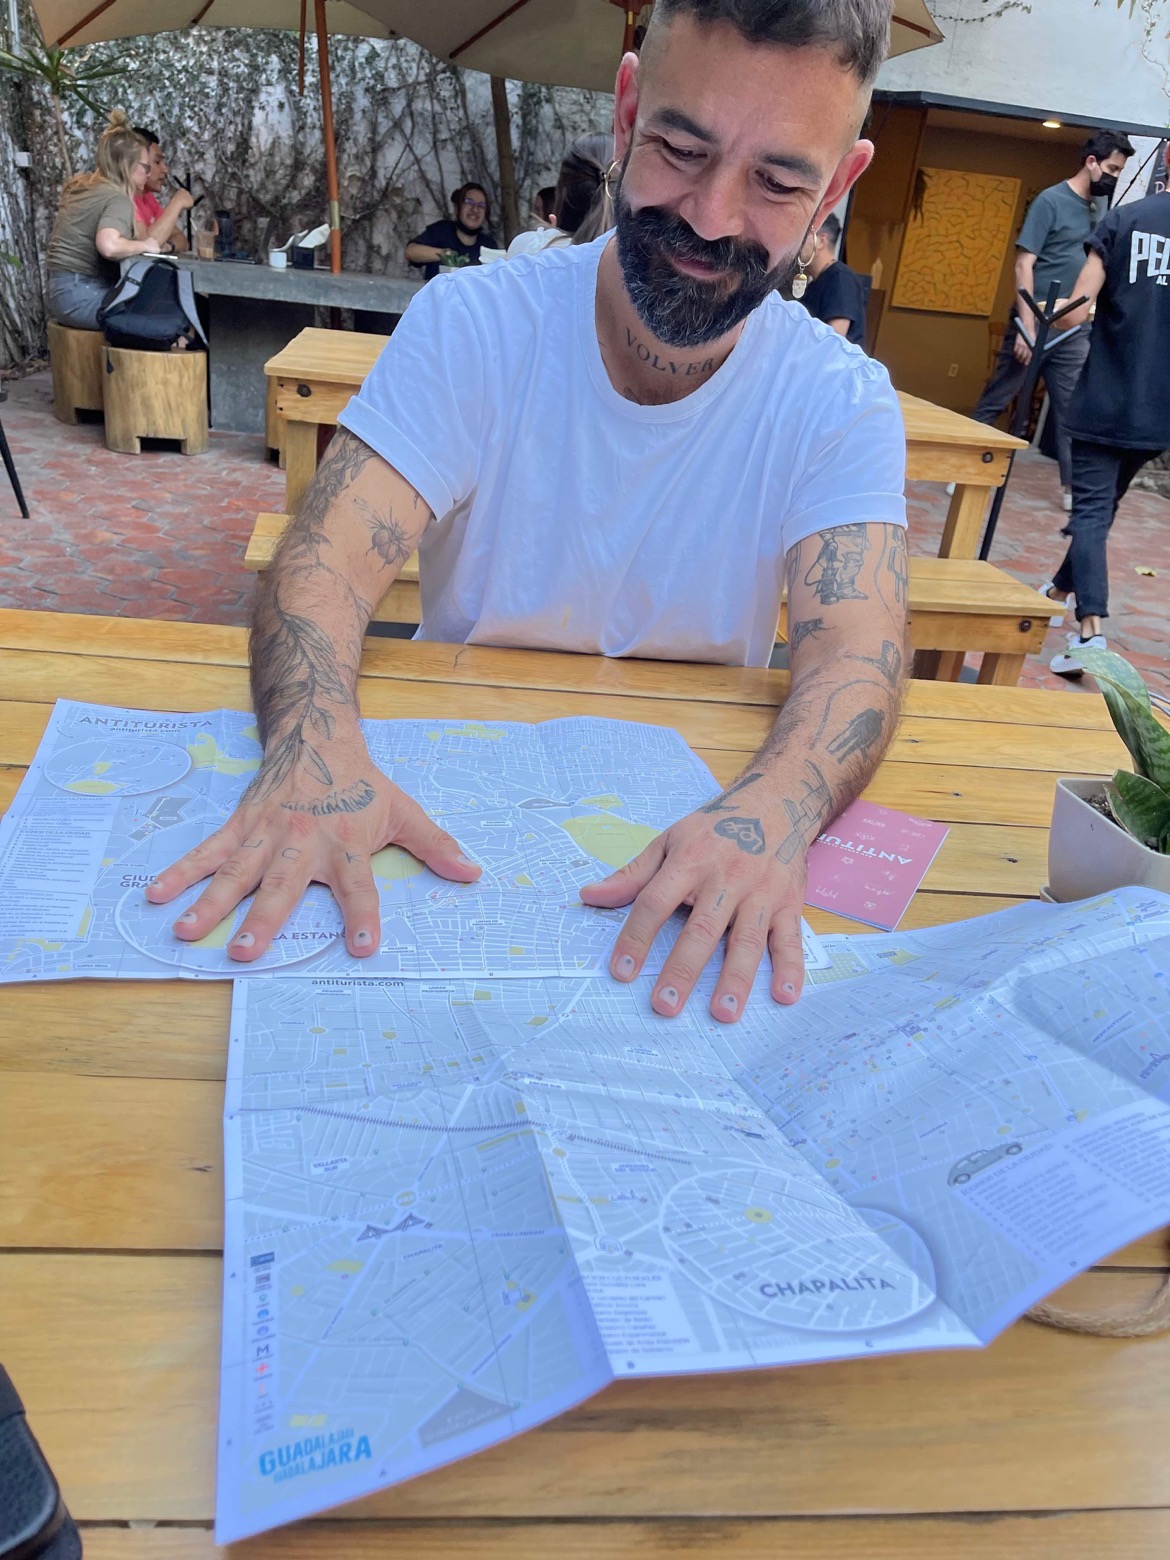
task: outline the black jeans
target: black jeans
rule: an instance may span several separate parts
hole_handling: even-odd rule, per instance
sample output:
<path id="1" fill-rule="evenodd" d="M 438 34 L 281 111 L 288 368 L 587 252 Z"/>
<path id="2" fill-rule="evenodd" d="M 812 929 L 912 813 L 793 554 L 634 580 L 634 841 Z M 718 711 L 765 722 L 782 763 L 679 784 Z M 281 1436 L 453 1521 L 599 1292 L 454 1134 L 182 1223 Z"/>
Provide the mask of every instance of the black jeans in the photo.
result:
<path id="1" fill-rule="evenodd" d="M 1052 582 L 1061 592 L 1074 592 L 1076 616 L 1080 621 L 1089 616 L 1108 617 L 1107 539 L 1120 501 L 1139 469 L 1161 452 L 1094 443 L 1072 438 L 1072 485 L 1073 505 L 1069 521 L 1061 534 L 1071 539 L 1065 556 Z"/>
<path id="2" fill-rule="evenodd" d="M 1050 348 L 1045 352 L 1042 374 L 1050 401 L 1050 415 L 1054 421 L 1061 485 L 1066 488 L 1071 484 L 1070 439 L 1064 428 L 1070 398 L 1088 356 L 1090 341 L 1089 328 L 1082 328 Z M 974 420 L 987 424 L 993 423 L 1014 398 L 1022 387 L 1027 367 L 1016 360 L 1013 348 L 1018 335 L 1013 323 L 1009 323 L 991 375 L 972 414 Z"/>

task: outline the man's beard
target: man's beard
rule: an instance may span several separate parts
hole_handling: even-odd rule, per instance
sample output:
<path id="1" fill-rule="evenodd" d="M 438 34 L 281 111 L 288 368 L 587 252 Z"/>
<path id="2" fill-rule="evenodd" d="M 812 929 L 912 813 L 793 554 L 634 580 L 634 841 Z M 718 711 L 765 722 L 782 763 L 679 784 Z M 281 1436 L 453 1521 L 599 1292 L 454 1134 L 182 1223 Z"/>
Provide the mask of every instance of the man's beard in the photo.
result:
<path id="1" fill-rule="evenodd" d="M 625 287 L 643 325 L 658 340 L 675 349 L 700 348 L 722 337 L 744 320 L 770 292 L 789 283 L 797 268 L 797 257 L 787 257 L 769 271 L 767 252 L 762 245 L 729 237 L 708 241 L 700 237 L 682 218 L 662 208 L 645 207 L 634 213 L 619 188 L 615 197 L 617 252 Z M 681 273 L 668 257 L 710 265 L 719 275 L 706 281 Z"/>

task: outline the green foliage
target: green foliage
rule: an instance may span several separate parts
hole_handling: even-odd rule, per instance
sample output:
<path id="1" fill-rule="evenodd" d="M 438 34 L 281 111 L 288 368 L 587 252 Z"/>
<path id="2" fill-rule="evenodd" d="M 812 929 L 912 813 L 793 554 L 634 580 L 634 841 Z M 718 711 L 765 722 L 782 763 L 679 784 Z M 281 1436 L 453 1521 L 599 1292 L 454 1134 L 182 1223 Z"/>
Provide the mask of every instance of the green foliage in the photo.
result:
<path id="1" fill-rule="evenodd" d="M 0 68 L 30 81 L 44 85 L 55 99 L 62 102 L 75 98 L 96 114 L 104 113 L 105 109 L 95 98 L 95 90 L 103 83 L 129 75 L 129 67 L 117 56 L 111 59 L 93 58 L 90 51 L 67 50 L 55 47 L 26 44 L 19 55 L 0 48 Z"/>
<path id="2" fill-rule="evenodd" d="M 1170 735 L 1154 714 L 1144 681 L 1132 666 L 1118 654 L 1103 649 L 1079 652 L 1085 670 L 1096 679 L 1114 724 L 1135 763 L 1135 773 L 1117 771 L 1107 797 L 1112 816 L 1123 829 L 1153 849 L 1170 855 Z"/>

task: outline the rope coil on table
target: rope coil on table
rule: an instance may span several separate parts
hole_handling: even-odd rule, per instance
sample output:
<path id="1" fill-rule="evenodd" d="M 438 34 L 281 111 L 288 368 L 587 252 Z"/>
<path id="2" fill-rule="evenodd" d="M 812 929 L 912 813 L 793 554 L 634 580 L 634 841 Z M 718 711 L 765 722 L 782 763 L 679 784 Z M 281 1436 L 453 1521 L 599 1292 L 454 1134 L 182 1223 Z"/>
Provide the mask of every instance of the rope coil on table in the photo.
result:
<path id="1" fill-rule="evenodd" d="M 1113 1306 L 1096 1313 L 1082 1312 L 1044 1302 L 1026 1312 L 1029 1319 L 1046 1326 L 1100 1337 L 1148 1337 L 1170 1330 L 1170 1271 L 1163 1276 L 1158 1289 L 1147 1299 L 1135 1305 L 1130 1304 Z"/>

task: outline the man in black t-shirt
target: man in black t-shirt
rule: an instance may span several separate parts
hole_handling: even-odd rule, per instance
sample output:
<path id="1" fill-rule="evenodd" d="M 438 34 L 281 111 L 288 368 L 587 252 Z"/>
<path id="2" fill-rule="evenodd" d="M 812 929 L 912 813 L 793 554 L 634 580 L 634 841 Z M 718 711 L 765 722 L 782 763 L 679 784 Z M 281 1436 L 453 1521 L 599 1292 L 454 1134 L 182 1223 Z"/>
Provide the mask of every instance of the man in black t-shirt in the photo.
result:
<path id="1" fill-rule="evenodd" d="M 481 185 L 473 182 L 463 185 L 452 194 L 453 219 L 435 221 L 407 245 L 405 257 L 409 264 L 423 269 L 424 279 L 428 281 L 438 274 L 441 266 L 451 264 L 479 265 L 481 248 L 496 248 L 496 242 L 490 228 L 490 207 L 487 194 Z"/>
<path id="2" fill-rule="evenodd" d="M 811 314 L 857 345 L 864 346 L 867 302 L 870 289 L 870 278 L 859 275 L 835 256 L 840 233 L 840 220 L 831 212 L 824 220 L 817 235 L 814 256 L 809 268 L 812 279 L 800 300 Z"/>
<path id="3" fill-rule="evenodd" d="M 1052 671 L 1077 678 L 1084 673 L 1076 652 L 1084 646 L 1105 647 L 1100 623 L 1108 614 L 1107 539 L 1121 498 L 1141 466 L 1170 445 L 1170 198 L 1162 192 L 1112 210 L 1094 231 L 1086 246 L 1087 258 L 1072 292 L 1097 302 L 1090 354 L 1070 401 L 1067 423 L 1072 440 L 1072 513 L 1064 532 L 1071 544 L 1048 592 L 1055 600 L 1074 598 L 1080 633 L 1070 633 L 1068 649 L 1050 661 Z M 1087 317 L 1089 304 L 1065 318 L 1072 326 Z"/>
<path id="4" fill-rule="evenodd" d="M 1027 289 L 1039 304 L 1044 304 L 1053 281 L 1066 297 L 1077 296 L 1071 285 L 1082 263 L 1085 245 L 1102 211 L 1093 202 L 1108 202 L 1134 146 L 1123 132 L 1106 130 L 1095 133 L 1081 146 L 1079 171 L 1068 179 L 1041 191 L 1030 205 L 1016 243 L 1015 274 L 1017 289 Z M 1067 404 L 1090 349 L 1087 327 L 1055 341 L 1045 352 L 1043 375 L 1053 419 L 1064 510 L 1071 509 L 1071 452 L 1066 424 Z M 986 425 L 994 422 L 1020 392 L 1031 355 L 1030 347 L 1016 326 L 1019 319 L 1031 340 L 1035 339 L 1036 322 L 1018 290 L 992 373 L 971 416 Z"/>

